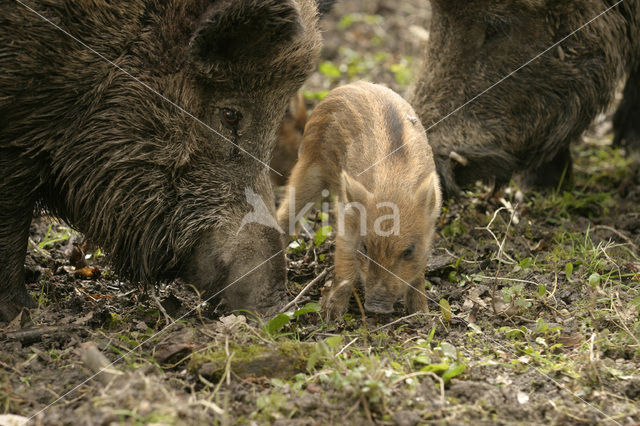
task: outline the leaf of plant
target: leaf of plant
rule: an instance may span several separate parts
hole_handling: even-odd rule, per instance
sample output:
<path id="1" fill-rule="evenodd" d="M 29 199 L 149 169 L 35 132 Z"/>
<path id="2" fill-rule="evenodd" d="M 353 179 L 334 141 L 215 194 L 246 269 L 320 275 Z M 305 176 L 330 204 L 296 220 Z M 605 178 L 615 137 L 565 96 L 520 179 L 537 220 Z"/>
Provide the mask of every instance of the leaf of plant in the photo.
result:
<path id="1" fill-rule="evenodd" d="M 450 322 L 451 320 L 451 308 L 449 302 L 445 299 L 441 299 L 439 302 L 440 307 L 442 316 L 445 321 Z"/>
<path id="2" fill-rule="evenodd" d="M 420 369 L 421 372 L 428 372 L 439 373 L 447 371 L 449 369 L 450 365 L 445 363 L 442 363 L 438 364 L 430 364 Z"/>
<path id="3" fill-rule="evenodd" d="M 456 359 L 457 357 L 457 351 L 455 347 L 449 343 L 444 341 L 440 343 L 440 347 L 444 355 L 452 359 Z"/>
<path id="4" fill-rule="evenodd" d="M 317 247 L 321 245 L 325 241 L 332 230 L 332 227 L 329 225 L 322 227 L 315 233 L 313 240 L 315 246 Z"/>
<path id="5" fill-rule="evenodd" d="M 565 269 L 565 273 L 567 280 L 570 280 L 574 267 L 573 263 L 570 262 L 566 264 Z"/>
<path id="6" fill-rule="evenodd" d="M 279 332 L 291 319 L 290 315 L 283 313 L 277 315 L 268 322 L 265 326 L 265 331 L 270 334 L 274 334 Z"/>
<path id="7" fill-rule="evenodd" d="M 314 302 L 311 302 L 306 304 L 306 305 L 294 312 L 294 317 L 297 318 L 302 315 L 310 313 L 313 313 L 320 312 L 321 308 L 319 304 Z"/>
<path id="8" fill-rule="evenodd" d="M 329 348 L 334 349 L 335 349 L 341 345 L 342 345 L 343 341 L 343 337 L 341 336 L 333 336 L 326 339 L 325 338 L 325 342 Z"/>
<path id="9" fill-rule="evenodd" d="M 447 383 L 453 378 L 461 374 L 465 371 L 467 366 L 464 364 L 456 363 L 452 363 L 442 376 L 443 382 Z"/>

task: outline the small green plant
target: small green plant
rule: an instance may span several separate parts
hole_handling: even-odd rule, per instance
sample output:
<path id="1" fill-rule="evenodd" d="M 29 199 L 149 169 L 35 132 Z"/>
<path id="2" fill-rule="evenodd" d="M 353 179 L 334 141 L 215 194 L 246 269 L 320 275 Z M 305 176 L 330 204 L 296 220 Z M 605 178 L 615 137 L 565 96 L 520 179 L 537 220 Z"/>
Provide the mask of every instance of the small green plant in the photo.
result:
<path id="1" fill-rule="evenodd" d="M 321 308 L 319 304 L 314 302 L 310 302 L 298 310 L 292 312 L 280 313 L 275 316 L 265 324 L 264 331 L 274 338 L 281 336 L 280 332 L 284 329 L 286 325 L 304 315 L 320 312 Z"/>
<path id="2" fill-rule="evenodd" d="M 503 294 L 503 298 L 505 302 L 522 308 L 528 308 L 532 306 L 532 304 L 526 297 L 525 289 L 523 284 L 518 283 L 508 287 L 507 287 L 502 290 Z"/>
<path id="3" fill-rule="evenodd" d="M 318 231 L 317 230 L 313 238 L 313 240 L 314 246 L 318 247 L 323 244 L 332 231 L 332 226 L 330 225 L 329 225 L 321 227 Z"/>
<path id="4" fill-rule="evenodd" d="M 56 243 L 68 241 L 75 232 L 71 228 L 60 226 L 56 226 L 56 229 L 54 229 L 55 222 L 51 222 L 42 240 L 38 244 L 39 249 L 43 249 L 54 246 Z"/>

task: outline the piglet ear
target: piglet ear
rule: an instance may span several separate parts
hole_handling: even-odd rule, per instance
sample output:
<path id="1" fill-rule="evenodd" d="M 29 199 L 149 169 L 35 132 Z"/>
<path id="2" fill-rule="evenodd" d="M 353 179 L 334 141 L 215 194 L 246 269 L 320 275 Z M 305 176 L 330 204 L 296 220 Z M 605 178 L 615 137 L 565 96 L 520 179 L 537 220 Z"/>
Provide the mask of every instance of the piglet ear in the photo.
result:
<path id="1" fill-rule="evenodd" d="M 254 57 L 266 57 L 281 49 L 303 31 L 303 26 L 298 7 L 294 0 L 218 0 L 208 7 L 202 18 L 200 23 L 191 40 L 191 46 L 195 55 L 205 61 L 227 60 L 232 61 L 239 58 Z"/>
<path id="2" fill-rule="evenodd" d="M 435 220 L 440 215 L 441 209 L 442 198 L 438 175 L 433 171 L 419 186 L 416 192 L 416 200 L 420 208 L 424 208 L 428 216 Z"/>
<path id="3" fill-rule="evenodd" d="M 342 171 L 341 178 L 341 183 L 342 201 L 345 203 L 359 203 L 365 205 L 372 195 L 361 183 L 349 175 L 346 171 Z"/>

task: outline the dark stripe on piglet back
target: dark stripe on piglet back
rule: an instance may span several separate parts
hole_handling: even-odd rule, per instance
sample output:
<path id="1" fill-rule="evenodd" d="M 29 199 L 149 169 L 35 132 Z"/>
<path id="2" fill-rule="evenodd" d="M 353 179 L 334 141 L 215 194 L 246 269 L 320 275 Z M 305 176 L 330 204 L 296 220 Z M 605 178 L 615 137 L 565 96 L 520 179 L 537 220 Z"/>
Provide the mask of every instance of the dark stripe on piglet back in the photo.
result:
<path id="1" fill-rule="evenodd" d="M 390 148 L 390 152 L 397 150 L 397 154 L 400 154 L 405 150 L 399 149 L 403 144 L 404 134 L 404 123 L 400 114 L 394 103 L 388 99 L 384 107 L 384 118 L 389 140 L 391 144 Z"/>

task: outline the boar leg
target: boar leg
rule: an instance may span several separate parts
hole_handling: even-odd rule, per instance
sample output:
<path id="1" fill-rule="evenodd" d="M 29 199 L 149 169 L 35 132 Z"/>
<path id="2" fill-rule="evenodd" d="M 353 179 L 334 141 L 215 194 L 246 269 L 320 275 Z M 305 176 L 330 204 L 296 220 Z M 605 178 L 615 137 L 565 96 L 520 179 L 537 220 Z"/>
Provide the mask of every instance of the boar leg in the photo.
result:
<path id="1" fill-rule="evenodd" d="M 640 150 L 640 64 L 629 75 L 623 94 L 623 98 L 613 118 L 614 136 L 614 146 L 625 146 L 633 150 Z"/>
<path id="2" fill-rule="evenodd" d="M 408 313 L 423 312 L 428 312 L 427 303 L 427 298 L 424 291 L 424 279 L 421 273 L 421 275 L 412 282 L 411 281 L 411 286 L 407 290 L 405 302 L 406 308 Z"/>
<path id="3" fill-rule="evenodd" d="M 526 172 L 524 178 L 524 187 L 544 188 L 555 189 L 561 183 L 563 188 L 569 186 L 572 180 L 572 161 L 569 146 L 567 142 L 562 149 L 558 152 L 554 158 L 532 170 Z"/>
<path id="4" fill-rule="evenodd" d="M 344 242 L 339 237 L 336 242 L 334 282 L 328 290 L 323 296 L 320 304 L 327 320 L 340 319 L 347 312 L 348 306 L 357 276 L 356 275 L 356 264 L 355 253 L 347 251 Z"/>
<path id="5" fill-rule="evenodd" d="M 295 219 L 297 215 L 301 214 L 307 204 L 320 198 L 322 191 L 326 187 L 322 167 L 301 159 L 293 168 L 291 174 L 285 195 L 279 208 L 277 214 L 278 223 L 287 235 L 293 235 L 298 223 L 291 224 L 290 222 Z"/>
<path id="6" fill-rule="evenodd" d="M 36 307 L 35 301 L 28 293 L 24 284 L 24 263 L 28 241 L 30 224 L 35 201 L 30 199 L 29 194 L 33 193 L 30 186 L 26 188 L 23 175 L 18 179 L 14 176 L 8 176 L 12 169 L 9 165 L 8 155 L 0 151 L 0 156 L 5 156 L 6 161 L 0 160 L 0 211 L 0 321 L 10 321 L 25 307 Z"/>

